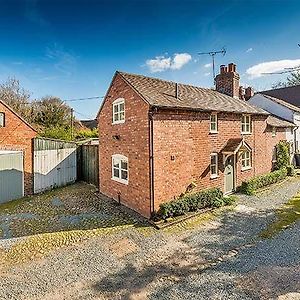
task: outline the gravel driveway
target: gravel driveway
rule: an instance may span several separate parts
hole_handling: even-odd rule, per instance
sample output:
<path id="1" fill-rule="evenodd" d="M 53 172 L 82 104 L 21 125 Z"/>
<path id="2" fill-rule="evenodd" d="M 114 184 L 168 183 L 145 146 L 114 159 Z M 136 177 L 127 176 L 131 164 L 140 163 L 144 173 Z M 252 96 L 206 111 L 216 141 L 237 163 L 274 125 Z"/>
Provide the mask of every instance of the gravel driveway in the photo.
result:
<path id="1" fill-rule="evenodd" d="M 277 232 L 267 239 L 260 238 L 260 233 L 277 222 L 278 218 L 276 209 L 280 208 L 300 190 L 300 178 L 294 178 L 252 197 L 241 195 L 236 207 L 225 210 L 221 210 L 214 214 L 192 219 L 177 225 L 159 231 L 139 221 L 134 227 L 128 227 L 114 233 L 96 236 L 52 251 L 48 255 L 23 264 L 3 268 L 0 279 L 0 299 L 43 299 L 47 300 L 64 299 L 300 299 L 300 223 L 295 220 L 284 230 Z"/>

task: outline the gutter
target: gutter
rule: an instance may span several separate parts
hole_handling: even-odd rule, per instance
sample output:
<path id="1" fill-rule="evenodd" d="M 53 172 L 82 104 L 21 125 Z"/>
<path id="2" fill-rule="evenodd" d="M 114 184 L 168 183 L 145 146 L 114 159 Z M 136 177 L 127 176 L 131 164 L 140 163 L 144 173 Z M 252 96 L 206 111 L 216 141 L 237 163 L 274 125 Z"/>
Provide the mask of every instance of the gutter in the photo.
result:
<path id="1" fill-rule="evenodd" d="M 154 154 L 153 145 L 153 115 L 157 111 L 150 108 L 148 115 L 149 133 L 149 175 L 150 195 L 150 218 L 154 212 L 154 161 L 153 152 Z"/>

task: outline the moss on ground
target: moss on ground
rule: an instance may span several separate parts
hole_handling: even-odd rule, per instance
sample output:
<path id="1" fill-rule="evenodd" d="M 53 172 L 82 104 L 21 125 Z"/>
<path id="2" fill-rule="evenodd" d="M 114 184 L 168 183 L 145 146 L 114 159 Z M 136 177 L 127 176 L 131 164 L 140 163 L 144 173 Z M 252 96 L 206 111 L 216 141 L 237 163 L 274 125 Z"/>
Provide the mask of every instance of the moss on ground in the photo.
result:
<path id="1" fill-rule="evenodd" d="M 21 240 L 9 248 L 8 250 L 0 249 L 0 266 L 5 267 L 23 263 L 39 258 L 41 258 L 49 254 L 52 250 L 66 246 L 72 245 L 83 241 L 89 238 L 116 233 L 134 226 L 135 225 L 130 225 L 126 224 L 128 225 L 124 225 L 107 228 L 100 228 L 89 230 L 82 230 L 66 231 L 50 233 L 46 233 L 28 237 L 23 240 Z"/>
<path id="2" fill-rule="evenodd" d="M 61 231 L 86 230 L 101 228 L 110 228 L 116 226 L 137 224 L 137 221 L 133 217 L 119 209 L 113 202 L 95 195 L 96 189 L 90 185 L 82 183 L 78 183 L 73 185 L 68 186 L 51 191 L 42 194 L 24 198 L 0 205 L 0 222 L 4 222 L 5 226 L 9 226 L 11 237 L 19 237 L 31 235 Z M 4 232 L 0 232 L 0 238 L 4 236 Z"/>
<path id="3" fill-rule="evenodd" d="M 299 193 L 291 199 L 280 209 L 276 212 L 276 217 L 275 221 L 268 226 L 260 235 L 263 238 L 272 238 L 281 231 L 287 228 L 299 220 L 300 220 L 300 193 Z"/>

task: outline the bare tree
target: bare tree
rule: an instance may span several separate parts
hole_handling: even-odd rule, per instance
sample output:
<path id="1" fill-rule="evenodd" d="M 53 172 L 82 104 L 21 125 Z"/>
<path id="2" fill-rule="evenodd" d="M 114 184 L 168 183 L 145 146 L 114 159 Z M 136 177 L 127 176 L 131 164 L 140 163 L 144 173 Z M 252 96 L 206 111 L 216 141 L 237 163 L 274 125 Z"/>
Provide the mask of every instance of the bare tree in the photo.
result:
<path id="1" fill-rule="evenodd" d="M 37 101 L 33 102 L 34 123 L 47 128 L 60 127 L 69 127 L 71 122 L 71 108 L 66 104 L 60 98 L 52 96 L 46 96 Z"/>
<path id="2" fill-rule="evenodd" d="M 24 89 L 20 86 L 20 81 L 15 78 L 8 78 L 8 80 L 2 84 L 0 84 L 0 99 L 6 103 L 15 111 L 27 120 L 32 122 L 32 109 L 30 101 L 30 93 Z"/>
<path id="3" fill-rule="evenodd" d="M 273 88 L 277 88 L 293 86 L 300 85 L 300 71 L 296 71 L 292 73 L 286 78 L 286 81 L 281 81 L 277 83 L 272 86 Z"/>

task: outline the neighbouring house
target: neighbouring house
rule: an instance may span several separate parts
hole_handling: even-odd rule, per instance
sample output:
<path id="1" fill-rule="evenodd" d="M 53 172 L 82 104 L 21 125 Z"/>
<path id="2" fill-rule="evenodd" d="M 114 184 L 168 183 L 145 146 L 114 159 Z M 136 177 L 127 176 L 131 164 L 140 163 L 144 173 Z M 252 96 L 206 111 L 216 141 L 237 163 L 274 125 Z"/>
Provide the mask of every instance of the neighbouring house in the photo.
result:
<path id="1" fill-rule="evenodd" d="M 27 122 L 15 112 L 4 102 L 0 100 L 0 203 L 27 195 L 33 194 L 33 159 L 32 140 L 37 134 L 36 130 Z"/>
<path id="2" fill-rule="evenodd" d="M 295 127 L 287 128 L 286 133 L 286 139 L 291 145 L 292 153 L 299 152 L 300 130 L 299 125 L 300 127 L 300 93 L 299 96 L 299 107 L 287 101 L 286 102 L 284 97 L 283 99 L 268 95 L 273 93 L 270 91 L 256 93 L 256 94 L 248 100 L 248 102 L 262 108 L 267 111 L 281 119 L 286 120 L 295 124 Z M 280 95 L 282 98 L 283 94 L 281 90 Z"/>
<path id="3" fill-rule="evenodd" d="M 240 99 L 239 76 L 233 63 L 227 66 L 221 66 L 220 73 L 216 78 L 216 90 L 204 88 L 121 72 L 116 72 L 98 114 L 99 130 L 99 140 L 100 192 L 114 199 L 147 217 L 158 210 L 160 204 L 171 200 L 182 194 L 193 184 L 199 190 L 211 187 L 218 187 L 226 193 L 232 193 L 245 179 L 272 171 L 275 144 L 286 138 L 286 128 L 295 125 L 271 115 L 264 110 Z"/>
<path id="4" fill-rule="evenodd" d="M 92 129 L 90 130 L 96 129 L 98 128 L 98 124 L 97 119 L 93 120 L 81 120 L 79 121 L 81 124 L 83 128 Z"/>

